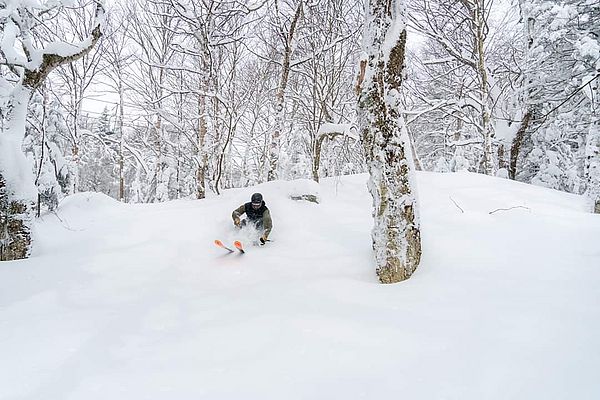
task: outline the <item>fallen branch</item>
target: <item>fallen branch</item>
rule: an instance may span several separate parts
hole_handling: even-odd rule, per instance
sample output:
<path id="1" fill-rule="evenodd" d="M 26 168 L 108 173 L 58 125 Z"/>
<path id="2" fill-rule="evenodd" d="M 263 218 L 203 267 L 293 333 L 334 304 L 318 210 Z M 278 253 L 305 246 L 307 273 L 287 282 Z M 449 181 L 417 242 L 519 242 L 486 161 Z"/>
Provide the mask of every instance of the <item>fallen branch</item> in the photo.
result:
<path id="1" fill-rule="evenodd" d="M 63 227 L 68 230 L 74 232 L 80 232 L 86 230 L 84 229 L 75 229 L 70 227 L 69 223 L 61 218 L 56 210 L 54 210 L 50 212 L 57 217 L 56 218 L 60 221 L 60 222 Z"/>
<path id="2" fill-rule="evenodd" d="M 494 210 L 489 212 L 489 214 L 492 214 L 499 211 L 506 211 L 518 208 L 521 208 L 526 209 L 530 211 L 530 209 L 529 207 L 521 206 L 513 206 L 515 207 L 506 208 L 502 208 Z"/>
<path id="3" fill-rule="evenodd" d="M 450 195 L 449 197 L 450 199 L 461 212 L 464 213 L 464 211 L 458 204 Z"/>

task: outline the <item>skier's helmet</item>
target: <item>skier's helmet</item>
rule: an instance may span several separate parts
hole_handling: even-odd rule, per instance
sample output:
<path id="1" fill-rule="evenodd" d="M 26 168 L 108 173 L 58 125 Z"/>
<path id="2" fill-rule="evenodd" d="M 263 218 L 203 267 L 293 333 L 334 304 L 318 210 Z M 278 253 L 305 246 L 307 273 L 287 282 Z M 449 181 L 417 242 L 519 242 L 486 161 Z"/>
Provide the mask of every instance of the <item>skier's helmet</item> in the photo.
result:
<path id="1" fill-rule="evenodd" d="M 258 193 L 254 193 L 251 198 L 252 207 L 256 209 L 260 208 L 262 205 L 263 199 L 262 194 Z"/>

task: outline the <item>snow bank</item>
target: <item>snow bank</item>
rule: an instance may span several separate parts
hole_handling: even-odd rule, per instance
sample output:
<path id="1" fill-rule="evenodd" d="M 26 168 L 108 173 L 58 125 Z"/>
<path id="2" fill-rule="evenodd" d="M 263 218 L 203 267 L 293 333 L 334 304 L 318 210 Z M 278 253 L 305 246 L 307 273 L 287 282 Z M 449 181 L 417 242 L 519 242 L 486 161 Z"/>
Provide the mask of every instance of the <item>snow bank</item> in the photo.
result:
<path id="1" fill-rule="evenodd" d="M 102 193 L 88 192 L 82 192 L 68 196 L 61 201 L 58 211 L 64 214 L 84 213 L 89 214 L 99 213 L 108 209 L 111 209 L 128 206 L 109 196 Z"/>

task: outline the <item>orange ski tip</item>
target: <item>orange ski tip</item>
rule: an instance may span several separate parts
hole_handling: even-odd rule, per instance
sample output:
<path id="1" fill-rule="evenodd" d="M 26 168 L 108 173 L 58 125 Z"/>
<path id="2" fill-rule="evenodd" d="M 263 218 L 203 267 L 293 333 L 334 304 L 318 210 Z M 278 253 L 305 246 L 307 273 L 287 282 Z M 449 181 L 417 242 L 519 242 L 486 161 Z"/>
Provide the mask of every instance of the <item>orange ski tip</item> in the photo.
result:
<path id="1" fill-rule="evenodd" d="M 235 241 L 234 244 L 234 246 L 238 248 L 242 247 L 242 243 L 239 241 Z"/>
<path id="2" fill-rule="evenodd" d="M 220 240 L 216 239 L 215 241 L 214 239 L 214 243 L 218 246 L 223 246 L 223 244 Z"/>

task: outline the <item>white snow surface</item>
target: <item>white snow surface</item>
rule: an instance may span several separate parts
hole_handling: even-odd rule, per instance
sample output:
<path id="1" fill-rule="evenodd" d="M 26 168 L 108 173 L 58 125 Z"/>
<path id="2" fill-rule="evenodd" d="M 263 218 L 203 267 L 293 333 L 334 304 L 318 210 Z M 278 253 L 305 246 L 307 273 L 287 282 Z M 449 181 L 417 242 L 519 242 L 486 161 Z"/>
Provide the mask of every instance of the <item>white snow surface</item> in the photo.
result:
<path id="1" fill-rule="evenodd" d="M 418 173 L 424 259 L 412 279 L 392 286 L 377 284 L 371 252 L 371 201 L 364 174 L 325 180 L 319 186 L 321 204 L 289 200 L 293 182 L 274 182 L 250 188 L 229 190 L 219 197 L 145 205 L 124 205 L 100 194 L 82 193 L 65 199 L 56 215 L 47 215 L 36 225 L 36 244 L 31 259 L 0 264 L 0 397 L 4 399 L 129 399 L 479 399 L 600 399 L 600 217 L 586 212 L 584 197 L 471 173 Z M 257 191 L 262 192 L 274 218 L 273 241 L 263 248 L 247 244 L 247 254 L 228 254 L 211 243 L 216 237 L 229 244 L 239 236 L 232 227 L 230 213 Z"/>

